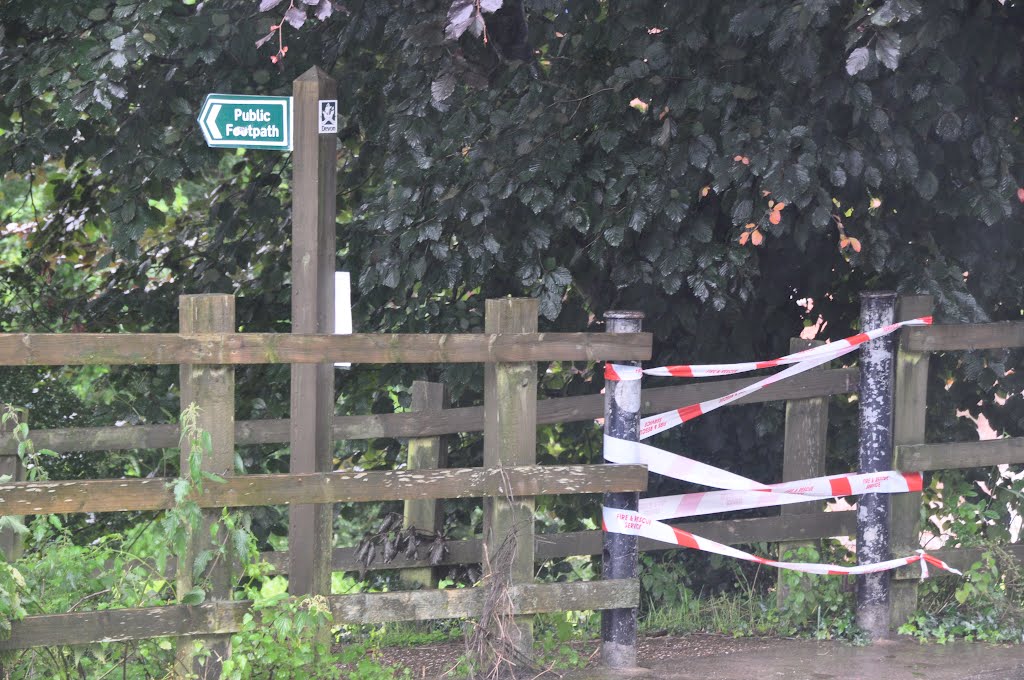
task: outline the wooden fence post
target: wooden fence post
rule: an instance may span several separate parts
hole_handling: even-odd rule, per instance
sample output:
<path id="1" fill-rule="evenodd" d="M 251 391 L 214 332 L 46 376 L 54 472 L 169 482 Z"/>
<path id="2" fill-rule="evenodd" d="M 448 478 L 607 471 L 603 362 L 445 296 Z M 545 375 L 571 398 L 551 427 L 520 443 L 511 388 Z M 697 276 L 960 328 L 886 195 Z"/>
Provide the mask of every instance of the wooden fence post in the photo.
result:
<path id="1" fill-rule="evenodd" d="M 490 468 L 531 465 L 536 464 L 537 392 L 537 366 L 535 362 L 485 363 L 484 380 L 484 466 Z M 514 535 L 516 543 L 511 568 L 511 584 L 530 584 L 534 577 L 534 498 L 508 496 L 484 497 L 484 548 L 492 561 L 509 535 Z M 538 299 L 504 298 L 485 301 L 485 333 L 492 334 L 536 333 L 538 326 Z M 532 654 L 533 622 L 531 617 L 515 617 L 520 637 L 513 643 L 527 656 Z"/>
<path id="2" fill-rule="evenodd" d="M 826 460 L 829 397 L 815 397 L 803 399 L 791 399 L 786 402 L 783 472 L 781 481 L 785 482 L 824 476 L 826 468 Z M 821 501 L 781 507 L 780 516 L 816 515 L 824 513 L 824 505 Z M 789 588 L 785 583 L 785 576 L 793 577 L 784 570 L 779 570 L 777 581 L 777 605 L 784 609 L 789 593 Z M 779 542 L 778 555 L 781 560 L 787 550 L 810 546 L 820 545 L 820 540 Z M 824 344 L 822 341 L 811 341 L 800 338 L 791 338 L 789 351 L 793 353 Z M 826 364 L 811 370 L 825 370 Z"/>
<path id="3" fill-rule="evenodd" d="M 337 83 L 320 69 L 315 66 L 293 81 L 294 119 L 294 138 L 292 204 L 292 333 L 332 334 L 334 330 L 334 277 L 336 257 L 336 134 L 319 134 L 319 100 L 336 99 Z M 290 417 L 291 450 L 290 473 L 330 472 L 333 468 L 334 367 L 332 363 L 317 364 L 293 364 L 291 368 Z M 333 505 L 293 505 L 289 511 L 289 592 L 293 595 L 330 593 L 331 559 L 333 544 Z"/>
<path id="4" fill-rule="evenodd" d="M 611 668 L 627 669 L 636 667 L 638 612 L 636 608 L 603 610 L 601 616 L 602 647 L 601 652 L 602 663 Z M 606 382 L 604 401 L 605 435 L 630 441 L 639 441 L 639 433 L 641 404 L 641 380 Z M 638 575 L 638 536 L 604 532 L 602 536 L 602 579 L 635 579 Z M 604 314 L 607 333 L 635 333 L 641 331 L 644 313 L 635 311 L 610 311 Z M 635 492 L 604 493 L 603 507 L 638 511 L 639 493 Z M 639 367 L 639 361 L 622 362 Z"/>
<path id="5" fill-rule="evenodd" d="M 888 335 L 863 344 L 860 353 L 858 469 L 861 473 L 881 472 L 892 469 L 893 444 L 892 431 L 893 414 L 894 336 Z M 892 559 L 889 534 L 890 498 L 888 494 L 864 493 L 859 498 L 857 516 L 857 564 L 870 564 Z M 887 571 L 857 576 L 857 596 L 856 617 L 858 626 L 874 640 L 887 637 L 889 629 L 889 589 L 891 574 Z M 896 292 L 866 292 L 861 294 L 861 331 L 891 324 L 895 317 Z"/>
<path id="6" fill-rule="evenodd" d="M 925 428 L 929 358 L 929 352 L 915 352 L 907 350 L 901 337 L 896 357 L 893 437 L 895 446 L 925 443 Z M 920 547 L 922 492 L 895 494 L 891 500 L 890 532 L 894 553 L 901 555 L 911 554 Z M 917 608 L 918 579 L 894 579 L 891 584 L 889 625 L 892 630 L 905 623 Z M 931 315 L 934 308 L 934 298 L 927 295 L 900 296 L 897 305 L 896 320 L 902 321 Z"/>
<path id="7" fill-rule="evenodd" d="M 441 436 L 408 439 L 408 448 L 407 469 L 445 468 L 447 461 L 447 440 Z M 443 517 L 442 500 L 406 500 L 404 507 L 404 521 L 406 526 L 412 526 L 427 531 L 438 532 L 442 529 Z M 422 381 L 413 381 L 411 410 L 419 412 L 437 412 L 446 407 L 446 390 L 444 384 Z M 403 570 L 401 579 L 409 584 L 418 585 L 425 589 L 436 588 L 438 583 L 438 568 L 427 567 Z"/>
<path id="8" fill-rule="evenodd" d="M 11 476 L 10 482 L 26 481 L 26 471 L 20 457 L 17 453 L 16 447 L 12 447 L 11 453 L 0 453 L 0 477 Z M 0 533 L 0 554 L 9 562 L 13 562 L 21 556 L 25 538 L 11 529 L 2 529 Z M 0 441 L 5 437 L 13 437 L 11 423 L 4 424 L 0 422 Z M 22 418 L 22 422 L 27 422 L 28 417 L 27 412 Z M 25 518 L 15 515 L 14 520 L 21 521 Z"/>
<path id="9" fill-rule="evenodd" d="M 194 403 L 199 409 L 197 427 L 210 434 L 212 450 L 203 454 L 202 469 L 223 476 L 231 475 L 234 469 L 235 451 L 234 405 L 235 392 L 233 367 L 228 365 L 195 365 L 183 364 L 180 368 L 180 402 L 182 411 Z M 182 295 L 179 299 L 179 333 L 187 335 L 206 333 L 235 333 L 235 300 L 233 295 L 208 294 L 204 295 Z M 222 662 L 230 656 L 230 635 L 212 635 L 200 638 L 211 654 L 205 659 L 193 658 L 192 650 L 194 638 L 179 638 L 176 671 L 184 677 L 190 671 L 205 679 L 219 678 Z M 176 584 L 179 600 L 194 587 L 192 564 L 195 556 L 211 542 L 209 527 L 219 514 L 219 510 L 204 510 L 204 526 L 193 535 L 188 554 L 177 556 Z M 211 584 L 206 601 L 231 600 L 231 558 L 216 563 L 209 574 Z M 190 450 L 187 437 L 182 440 L 180 451 L 181 475 L 187 474 Z"/>

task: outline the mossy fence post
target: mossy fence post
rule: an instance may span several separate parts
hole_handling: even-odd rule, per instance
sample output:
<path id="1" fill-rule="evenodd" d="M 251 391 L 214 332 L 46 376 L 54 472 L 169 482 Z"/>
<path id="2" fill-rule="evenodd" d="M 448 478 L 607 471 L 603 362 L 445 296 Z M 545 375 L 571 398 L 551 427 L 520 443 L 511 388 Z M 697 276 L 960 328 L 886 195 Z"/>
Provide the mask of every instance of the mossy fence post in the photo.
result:
<path id="1" fill-rule="evenodd" d="M 484 365 L 484 466 L 488 468 L 536 465 L 537 406 L 537 362 L 489 362 Z M 512 536 L 516 542 L 511 567 L 511 585 L 530 584 L 534 579 L 534 515 L 535 501 L 533 497 L 513 497 L 506 488 L 505 496 L 488 496 L 484 498 L 483 539 L 487 556 L 493 560 L 503 543 Z M 485 333 L 492 334 L 536 333 L 538 328 L 538 299 L 504 298 L 485 301 Z M 533 617 L 517 617 L 518 639 L 510 641 L 526 657 L 532 656 L 533 634 Z"/>
<path id="2" fill-rule="evenodd" d="M 408 439 L 407 470 L 440 468 L 447 467 L 447 440 L 440 436 L 432 437 L 416 437 Z M 404 526 L 413 526 L 418 529 L 437 533 L 442 529 L 443 519 L 443 508 L 441 500 L 407 500 L 404 504 Z M 446 407 L 447 390 L 444 384 L 424 381 L 413 381 L 411 411 L 430 413 L 439 411 Z M 411 585 L 417 585 L 425 589 L 438 587 L 438 570 L 435 566 L 423 568 L 407 569 L 402 572 L 402 580 Z"/>
<path id="3" fill-rule="evenodd" d="M 182 364 L 180 368 L 180 402 L 182 411 L 194 403 L 198 408 L 197 428 L 210 434 L 212 450 L 203 453 L 202 470 L 226 477 L 234 471 L 235 450 L 234 404 L 235 398 L 234 369 L 231 365 Z M 184 295 L 179 297 L 179 332 L 183 335 L 235 332 L 235 298 L 231 295 L 208 294 L 204 295 Z M 186 678 L 190 671 L 200 678 L 219 678 L 222 662 L 230 656 L 230 634 L 178 638 L 175 672 Z M 211 545 L 210 526 L 220 513 L 220 509 L 203 509 L 204 522 L 201 528 L 194 532 L 187 554 L 177 556 L 176 587 L 179 599 L 194 588 L 193 565 L 197 553 Z M 210 602 L 230 601 L 232 588 L 231 569 L 232 558 L 216 561 L 209 574 L 210 586 L 206 599 Z M 181 475 L 189 470 L 190 445 L 187 436 L 182 438 L 180 453 Z M 205 659 L 193 655 L 193 644 L 198 638 L 210 653 Z"/>
<path id="4" fill-rule="evenodd" d="M 636 654 L 638 619 L 638 608 L 604 610 L 601 615 L 602 663 L 613 668 L 636 668 Z M 641 380 L 605 382 L 605 435 L 629 441 L 639 441 L 641 402 Z M 603 532 L 602 579 L 636 579 L 638 574 L 638 537 L 624 534 Z M 636 311 L 610 311 L 604 314 L 607 333 L 640 333 L 644 314 Z M 604 493 L 603 505 L 610 508 L 638 511 L 639 506 L 639 492 Z M 630 361 L 623 364 L 639 366 L 640 362 Z"/>

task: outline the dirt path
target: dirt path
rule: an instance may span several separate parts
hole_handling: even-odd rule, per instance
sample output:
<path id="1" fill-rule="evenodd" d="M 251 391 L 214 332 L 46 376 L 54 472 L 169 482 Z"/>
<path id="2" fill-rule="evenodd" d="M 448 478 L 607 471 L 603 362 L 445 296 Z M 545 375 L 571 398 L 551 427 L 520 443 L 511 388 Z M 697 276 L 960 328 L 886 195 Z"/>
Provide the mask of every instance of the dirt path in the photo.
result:
<path id="1" fill-rule="evenodd" d="M 843 643 L 767 638 L 731 638 L 719 635 L 695 634 L 679 637 L 669 636 L 642 640 L 638 652 L 641 668 L 633 671 L 606 671 L 599 664 L 599 641 L 578 643 L 576 649 L 582 658 L 592 660 L 583 670 L 542 673 L 538 678 L 567 680 L 642 678 L 676 680 L 888 680 L 1024 680 L 1024 645 L 991 645 L 980 643 L 958 643 L 946 645 L 925 645 L 903 640 L 858 647 Z M 453 671 L 464 648 L 460 642 L 409 648 L 386 648 L 373 653 L 380 663 L 412 668 L 414 678 L 457 678 Z"/>

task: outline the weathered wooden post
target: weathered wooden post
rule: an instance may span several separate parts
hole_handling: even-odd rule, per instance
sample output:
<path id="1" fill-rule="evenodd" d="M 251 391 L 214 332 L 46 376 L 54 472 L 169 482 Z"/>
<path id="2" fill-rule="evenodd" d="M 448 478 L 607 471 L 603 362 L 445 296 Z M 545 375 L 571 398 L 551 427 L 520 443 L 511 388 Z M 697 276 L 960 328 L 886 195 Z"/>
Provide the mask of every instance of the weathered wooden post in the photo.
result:
<path id="1" fill-rule="evenodd" d="M 334 330 L 334 278 L 336 255 L 336 134 L 319 133 L 320 100 L 336 100 L 337 83 L 318 67 L 313 67 L 293 82 L 294 142 L 292 195 L 292 333 L 332 334 Z M 290 401 L 291 473 L 330 472 L 333 466 L 334 367 L 330 364 L 292 364 Z M 294 595 L 309 594 L 329 594 L 333 540 L 333 507 L 329 504 L 291 506 L 289 513 L 289 592 Z"/>
<path id="2" fill-rule="evenodd" d="M 26 481 L 25 469 L 21 459 L 17 452 L 17 441 L 13 435 L 12 423 L 0 423 L 0 473 L 0 477 L 9 476 L 11 482 Z M 12 562 L 20 557 L 24 543 L 24 537 L 10 528 L 0 530 L 0 553 L 8 562 Z M 27 422 L 28 414 L 22 411 L 21 422 Z M 15 520 L 22 521 L 24 517 L 14 516 Z"/>
<path id="3" fill-rule="evenodd" d="M 791 399 L 786 402 L 783 469 L 782 481 L 786 482 L 823 476 L 826 469 L 825 461 L 827 445 L 829 397 L 814 397 L 803 399 Z M 784 517 L 799 515 L 820 514 L 824 513 L 824 505 L 821 501 L 782 506 L 780 514 Z M 780 608 L 785 607 L 790 592 L 785 580 L 794 578 L 786 570 L 779 570 L 777 581 L 777 603 Z M 787 550 L 818 545 L 820 541 L 790 541 L 779 543 L 778 550 L 779 558 L 783 559 Z M 811 341 L 800 338 L 791 338 L 789 352 L 793 353 L 824 344 L 822 341 Z M 825 370 L 827 363 L 820 367 L 810 370 Z"/>
<path id="4" fill-rule="evenodd" d="M 630 441 L 639 441 L 641 401 L 641 380 L 605 382 L 605 435 Z M 601 622 L 602 644 L 602 663 L 613 668 L 636 668 L 636 655 L 638 612 L 636 608 L 603 610 Z M 602 579 L 636 579 L 638 574 L 638 537 L 629 535 L 605 532 L 603 536 Z M 636 333 L 641 331 L 644 313 L 635 311 L 610 311 L 605 313 L 606 333 Z M 605 507 L 637 511 L 640 497 L 637 492 L 604 493 L 603 502 Z M 640 366 L 640 361 L 631 361 L 624 364 Z"/>
<path id="5" fill-rule="evenodd" d="M 234 469 L 234 400 L 235 392 L 233 367 L 228 365 L 195 365 L 183 364 L 180 368 L 180 402 L 182 411 L 194 403 L 199 409 L 196 427 L 210 434 L 212 450 L 203 453 L 202 470 L 222 476 L 231 475 Z M 235 300 L 232 295 L 209 294 L 205 295 L 184 295 L 179 297 L 179 332 L 184 335 L 235 332 Z M 197 673 L 200 678 L 220 678 L 221 663 L 230 655 L 230 635 L 211 635 L 200 638 L 211 654 L 205 659 L 193 659 L 192 649 L 194 638 L 179 638 L 175 671 L 178 677 L 191 677 L 189 673 Z M 203 527 L 193 535 L 188 554 L 179 557 L 176 573 L 176 588 L 179 599 L 193 589 L 193 561 L 198 552 L 211 545 L 209 526 L 219 516 L 219 509 L 203 510 L 204 520 Z M 220 561 L 212 567 L 207 601 L 230 600 L 232 587 L 230 568 L 231 559 Z M 186 474 L 189 469 L 190 446 L 187 437 L 183 437 L 180 452 L 181 475 Z"/>
<path id="6" fill-rule="evenodd" d="M 485 364 L 484 379 L 484 467 L 491 468 L 531 465 L 536 464 L 537 392 L 537 367 L 535 362 L 498 362 Z M 515 548 L 511 566 L 511 584 L 531 584 L 534 577 L 534 518 L 535 500 L 531 497 L 513 497 L 509 495 L 502 497 L 484 497 L 483 538 L 488 557 L 493 560 L 506 540 L 515 540 Z M 538 326 L 538 299 L 505 298 L 485 301 L 485 333 L 492 334 L 536 333 Z M 533 632 L 533 617 L 516 617 L 519 639 L 511 641 L 525 656 L 532 654 Z"/>
<path id="7" fill-rule="evenodd" d="M 447 443 L 445 438 L 439 436 L 429 437 L 409 438 L 408 446 L 407 468 L 411 470 L 440 468 L 445 467 L 447 455 Z M 438 532 L 442 529 L 443 515 L 441 500 L 406 500 L 404 506 L 404 521 L 406 526 L 412 526 L 427 531 Z M 424 381 L 414 381 L 412 385 L 412 402 L 411 407 L 413 411 L 430 413 L 442 410 L 446 404 L 446 390 L 444 384 Z M 428 567 L 402 570 L 402 581 L 420 586 L 425 589 L 438 587 L 438 574 L 436 568 Z"/>
<path id="8" fill-rule="evenodd" d="M 859 469 L 861 473 L 879 472 L 892 469 L 893 457 L 893 430 L 894 336 L 890 334 L 863 344 L 860 353 L 859 422 Z M 889 523 L 889 496 L 885 494 L 865 493 L 859 499 L 857 517 L 857 564 L 877 563 L 891 558 Z M 885 638 L 889 632 L 889 595 L 890 575 L 888 571 L 858 576 L 856 623 L 873 639 Z M 893 323 L 895 316 L 896 292 L 869 292 L 861 294 L 861 329 L 865 330 Z"/>
<path id="9" fill-rule="evenodd" d="M 917 352 L 906 350 L 902 338 L 896 356 L 893 440 L 895 446 L 925 443 L 925 429 L 929 359 L 929 352 Z M 891 500 L 890 530 L 893 549 L 898 555 L 907 555 L 920 548 L 922 492 L 913 492 L 894 495 Z M 894 578 L 891 582 L 889 627 L 894 629 L 905 623 L 917 608 L 918 579 L 904 579 Z M 897 306 L 897 320 L 902 321 L 932 315 L 935 299 L 926 295 L 900 296 Z"/>

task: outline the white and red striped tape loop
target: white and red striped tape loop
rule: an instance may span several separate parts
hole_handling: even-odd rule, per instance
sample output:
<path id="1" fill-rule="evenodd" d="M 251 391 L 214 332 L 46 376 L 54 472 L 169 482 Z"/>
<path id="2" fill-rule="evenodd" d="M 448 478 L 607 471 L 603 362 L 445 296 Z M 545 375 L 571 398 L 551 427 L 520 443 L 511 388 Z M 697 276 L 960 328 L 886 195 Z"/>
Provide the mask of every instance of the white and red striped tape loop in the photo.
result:
<path id="1" fill-rule="evenodd" d="M 639 512 L 654 520 L 682 518 L 731 511 L 776 506 L 867 493 L 882 493 L 889 494 L 921 491 L 923 484 L 922 473 L 905 473 L 887 471 L 876 473 L 847 474 L 768 485 L 760 489 L 748 490 L 730 490 L 696 493 L 641 499 L 639 503 Z"/>
<path id="2" fill-rule="evenodd" d="M 845 353 L 843 348 L 855 348 L 864 343 L 891 333 L 904 326 L 927 325 L 932 324 L 932 316 L 926 316 L 877 328 L 839 340 L 774 359 L 763 361 L 722 364 L 676 365 L 642 369 L 642 375 L 669 377 L 712 377 L 736 374 L 784 365 L 796 364 L 822 356 L 833 358 Z M 607 380 L 627 380 L 640 378 L 641 370 L 635 367 L 612 364 L 605 374 Z"/>
<path id="3" fill-rule="evenodd" d="M 766 507 L 868 493 L 897 493 L 922 490 L 923 482 L 921 473 L 884 472 L 856 474 L 852 473 L 773 484 L 764 484 L 701 462 L 645 444 L 604 436 L 604 458 L 611 463 L 646 465 L 651 472 L 683 481 L 726 490 L 641 499 L 639 511 L 655 519 L 679 518 L 735 510 Z"/>
<path id="4" fill-rule="evenodd" d="M 811 369 L 855 350 L 858 346 L 843 346 L 837 348 L 832 354 L 817 356 L 800 363 L 792 365 L 781 371 L 724 396 L 683 407 L 645 418 L 641 420 L 639 435 L 640 439 L 644 439 L 700 416 L 760 390 L 767 386 Z"/>
<path id="5" fill-rule="evenodd" d="M 605 461 L 620 464 L 647 465 L 649 471 L 671 478 L 721 489 L 746 490 L 753 490 L 766 488 L 764 484 L 701 462 L 642 443 L 629 441 L 604 435 L 604 453 Z"/>
<path id="6" fill-rule="evenodd" d="M 914 555 L 866 565 L 848 566 L 828 564 L 776 561 L 751 554 L 671 526 L 638 512 L 604 507 L 602 527 L 604 531 L 639 536 L 665 543 L 694 549 L 779 568 L 820 575 L 858 575 L 889 570 L 920 562 L 960 575 L 960 572 L 939 559 L 920 551 Z M 927 574 L 926 567 L 922 572 L 922 577 Z"/>

